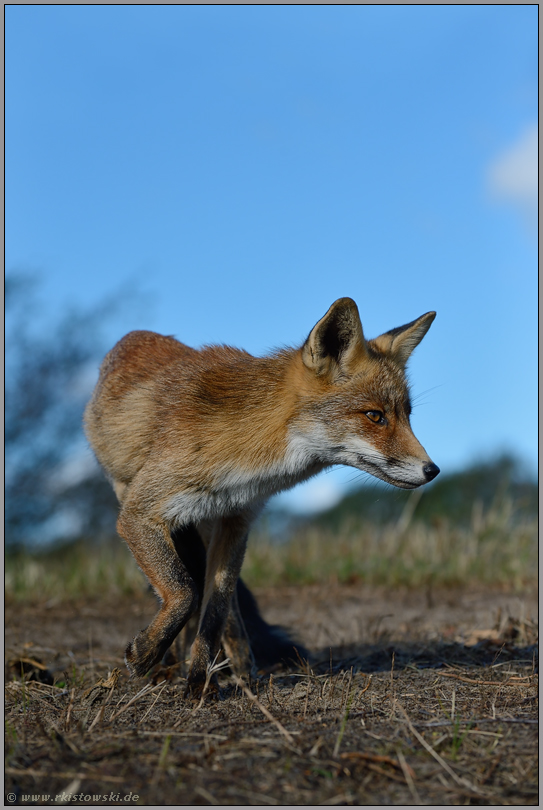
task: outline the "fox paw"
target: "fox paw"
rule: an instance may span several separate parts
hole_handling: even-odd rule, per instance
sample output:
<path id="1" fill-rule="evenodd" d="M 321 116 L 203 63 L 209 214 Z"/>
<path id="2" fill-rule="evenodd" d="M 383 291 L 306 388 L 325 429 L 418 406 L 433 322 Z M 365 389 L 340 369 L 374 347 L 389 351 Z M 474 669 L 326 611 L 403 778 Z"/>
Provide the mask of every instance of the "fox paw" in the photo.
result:
<path id="1" fill-rule="evenodd" d="M 149 650 L 146 644 L 142 643 L 141 634 L 133 639 L 127 646 L 125 652 L 125 663 L 129 671 L 132 676 L 142 677 L 146 675 L 153 666 L 160 660 L 161 656 L 154 650 Z"/>
<path id="2" fill-rule="evenodd" d="M 199 702 L 201 699 L 212 700 L 222 700 L 222 694 L 216 678 L 212 678 L 208 681 L 200 679 L 191 679 L 190 674 L 184 694 L 184 698 Z"/>

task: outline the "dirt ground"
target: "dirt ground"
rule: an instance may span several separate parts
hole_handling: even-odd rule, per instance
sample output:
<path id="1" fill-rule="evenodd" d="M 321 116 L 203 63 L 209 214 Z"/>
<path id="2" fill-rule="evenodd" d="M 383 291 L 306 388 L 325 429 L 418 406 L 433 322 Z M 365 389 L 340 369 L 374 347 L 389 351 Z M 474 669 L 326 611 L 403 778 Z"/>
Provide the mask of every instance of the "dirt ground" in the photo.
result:
<path id="1" fill-rule="evenodd" d="M 158 668 L 148 679 L 130 680 L 122 659 L 126 642 L 150 621 L 156 607 L 152 595 L 33 605 L 6 605 L 6 804 L 132 805 L 289 805 L 537 805 L 537 598 L 535 592 L 515 595 L 493 590 L 389 591 L 352 585 L 256 590 L 256 595 L 266 620 L 289 627 L 311 653 L 310 660 L 289 671 L 279 670 L 237 683 L 228 671 L 219 674 L 224 699 L 196 704 L 184 700 L 183 668 Z"/>

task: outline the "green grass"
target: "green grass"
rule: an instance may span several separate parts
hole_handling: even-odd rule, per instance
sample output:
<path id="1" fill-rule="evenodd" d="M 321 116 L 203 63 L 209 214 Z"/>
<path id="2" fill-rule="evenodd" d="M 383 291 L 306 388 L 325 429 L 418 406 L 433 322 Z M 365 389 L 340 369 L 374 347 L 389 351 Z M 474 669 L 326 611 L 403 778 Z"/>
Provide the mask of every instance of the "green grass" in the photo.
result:
<path id="1" fill-rule="evenodd" d="M 250 586 L 297 584 L 362 582 L 374 585 L 420 587 L 476 583 L 499 585 L 518 590 L 537 580 L 537 520 L 533 517 L 518 520 L 511 501 L 504 499 L 486 510 L 474 508 L 470 526 L 456 526 L 445 520 L 436 519 L 431 523 L 406 522 L 404 515 L 394 522 L 383 525 L 369 523 L 350 517 L 338 530 L 310 524 L 295 531 L 287 542 L 272 541 L 262 530 L 250 539 L 242 574 Z M 148 585 L 125 545 L 116 537 L 108 543 L 79 542 L 41 554 L 18 553 L 6 554 L 6 598 L 15 600 L 54 601 L 105 593 L 128 594 L 143 592 Z"/>

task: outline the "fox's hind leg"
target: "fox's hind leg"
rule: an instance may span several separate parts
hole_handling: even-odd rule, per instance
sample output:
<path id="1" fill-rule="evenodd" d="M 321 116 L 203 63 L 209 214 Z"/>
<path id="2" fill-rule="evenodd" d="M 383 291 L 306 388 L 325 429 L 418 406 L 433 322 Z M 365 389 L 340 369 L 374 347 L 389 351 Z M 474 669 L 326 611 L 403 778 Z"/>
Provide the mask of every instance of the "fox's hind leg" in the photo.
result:
<path id="1" fill-rule="evenodd" d="M 219 652 L 221 639 L 226 626 L 232 603 L 232 599 L 243 561 L 252 513 L 242 514 L 216 519 L 208 542 L 204 597 L 202 603 L 200 624 L 191 652 L 191 661 L 187 691 L 194 696 L 201 695 L 205 685 L 207 672 Z M 248 641 L 244 632 L 240 630 L 248 647 Z"/>
<path id="2" fill-rule="evenodd" d="M 187 621 L 198 608 L 201 598 L 201 592 L 177 553 L 167 525 L 159 522 L 154 523 L 142 518 L 136 507 L 131 508 L 131 499 L 123 504 L 117 525 L 118 532 L 127 543 L 143 573 L 147 576 L 160 601 L 160 608 L 150 625 L 139 633 L 126 647 L 125 660 L 130 673 L 142 676 L 161 659 Z"/>
<path id="3" fill-rule="evenodd" d="M 207 556 L 205 544 L 210 545 L 213 531 L 213 521 L 207 521 L 196 526 L 192 524 L 172 531 L 172 539 L 177 552 L 188 572 L 197 586 L 201 605 L 204 593 Z M 231 599 L 231 603 L 222 639 L 223 647 L 226 655 L 230 660 L 231 666 L 237 674 L 242 675 L 252 672 L 255 665 L 248 636 L 238 603 L 236 588 Z M 187 641 L 193 628 L 192 641 L 198 628 L 193 626 L 196 616 L 195 614 L 184 627 L 180 634 L 184 653 L 187 648 Z M 238 588 L 240 583 L 238 578 Z"/>
<path id="4" fill-rule="evenodd" d="M 198 609 L 190 618 L 183 627 L 172 648 L 175 646 L 175 654 L 172 658 L 178 662 L 185 662 L 189 657 L 192 644 L 198 628 L 199 610 L 203 597 L 205 581 L 206 555 L 205 547 L 199 531 L 195 524 L 190 524 L 172 530 L 171 536 L 177 553 L 197 587 L 199 600 Z M 171 652 L 166 653 L 165 660 Z"/>
<path id="5" fill-rule="evenodd" d="M 268 624 L 260 614 L 256 600 L 239 576 L 232 596 L 229 612 L 222 638 L 222 645 L 234 671 L 239 675 L 254 674 L 257 667 L 267 669 L 280 665 L 287 666 L 302 659 L 307 659 L 309 654 L 303 646 L 293 640 L 284 628 Z M 206 548 L 211 543 L 214 529 L 214 521 L 205 521 L 196 526 L 192 524 L 172 531 L 172 538 L 175 548 L 187 570 L 197 586 L 201 601 L 203 596 L 207 555 Z M 197 614 L 195 613 L 183 628 L 180 634 L 182 659 L 184 660 L 197 632 Z"/>
<path id="6" fill-rule="evenodd" d="M 238 577 L 237 585 L 232 595 L 230 608 L 222 640 L 224 649 L 236 674 L 240 676 L 251 674 L 254 678 L 256 675 L 256 663 L 252 650 L 250 640 L 240 608 L 238 601 L 238 589 L 241 581 Z"/>

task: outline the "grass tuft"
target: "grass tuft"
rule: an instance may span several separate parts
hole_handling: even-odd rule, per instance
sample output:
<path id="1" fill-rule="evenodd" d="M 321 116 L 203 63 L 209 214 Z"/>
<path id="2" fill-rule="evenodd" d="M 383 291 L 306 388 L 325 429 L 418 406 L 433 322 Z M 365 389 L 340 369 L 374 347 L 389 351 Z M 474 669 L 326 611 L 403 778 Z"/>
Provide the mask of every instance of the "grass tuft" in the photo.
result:
<path id="1" fill-rule="evenodd" d="M 396 523 L 381 525 L 354 519 L 345 522 L 339 531 L 309 525 L 298 530 L 290 541 L 279 544 L 263 534 L 250 541 L 242 574 L 251 586 L 284 584 L 347 583 L 359 581 L 373 585 L 418 587 L 436 585 L 452 586 L 472 582 L 484 584 L 505 584 L 517 590 L 535 581 L 537 566 L 537 518 L 528 518 L 519 522 L 509 502 L 505 500 L 495 504 L 484 513 L 475 510 L 469 527 L 455 526 L 444 520 L 436 520 L 432 524 L 413 522 L 404 530 Z"/>
<path id="2" fill-rule="evenodd" d="M 127 547 L 116 538 L 107 544 L 80 541 L 40 553 L 20 551 L 6 554 L 5 565 L 5 584 L 6 598 L 16 601 L 27 600 L 34 597 L 40 601 L 48 601 L 53 604 L 67 598 L 77 598 L 105 594 L 131 595 L 144 592 L 148 586 L 145 578 L 137 566 Z"/>

